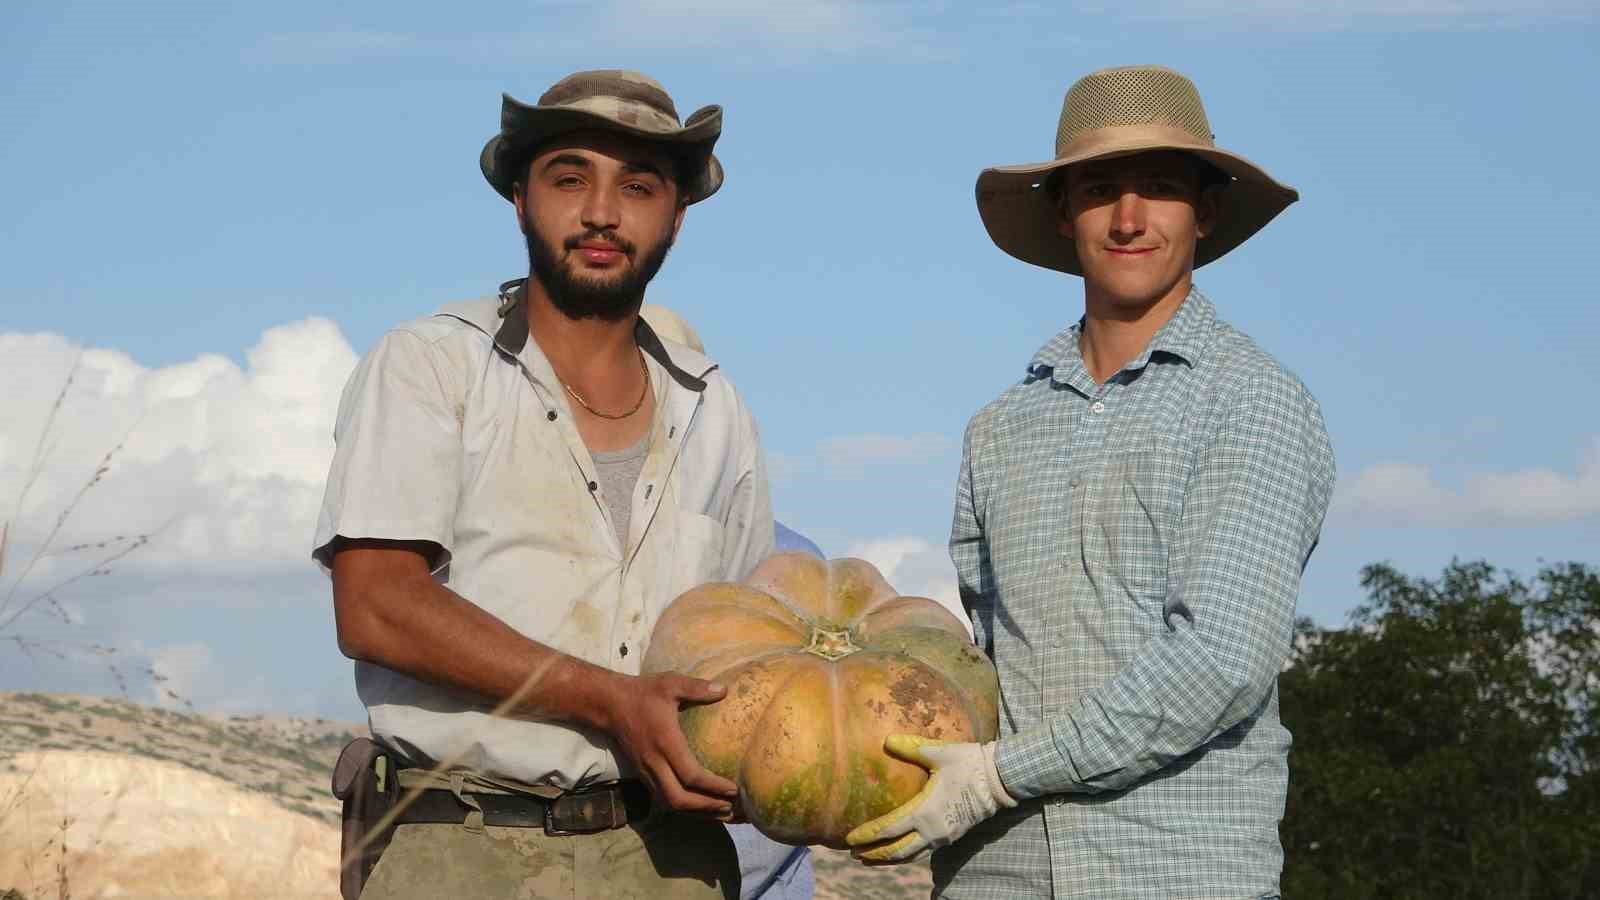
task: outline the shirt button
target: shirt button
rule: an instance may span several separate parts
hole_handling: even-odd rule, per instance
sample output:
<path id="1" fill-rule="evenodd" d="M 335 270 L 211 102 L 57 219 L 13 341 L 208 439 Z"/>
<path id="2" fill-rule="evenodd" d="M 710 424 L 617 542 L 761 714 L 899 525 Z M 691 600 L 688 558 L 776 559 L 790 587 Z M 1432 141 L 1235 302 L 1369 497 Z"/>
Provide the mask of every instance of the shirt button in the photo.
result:
<path id="1" fill-rule="evenodd" d="M 1105 409 L 1105 404 L 1101 401 L 1096 400 L 1092 403 L 1091 410 L 1096 413 L 1102 413 Z"/>
<path id="2" fill-rule="evenodd" d="M 557 418 L 557 414 L 553 409 L 547 413 L 547 419 L 550 421 L 555 421 Z"/>

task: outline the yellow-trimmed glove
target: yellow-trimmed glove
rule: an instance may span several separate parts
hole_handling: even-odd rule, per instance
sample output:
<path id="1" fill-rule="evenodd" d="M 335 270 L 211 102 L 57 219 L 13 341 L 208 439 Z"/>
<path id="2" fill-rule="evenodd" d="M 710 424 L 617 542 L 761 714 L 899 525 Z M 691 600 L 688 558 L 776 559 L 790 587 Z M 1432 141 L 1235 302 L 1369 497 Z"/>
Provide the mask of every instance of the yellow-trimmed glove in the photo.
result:
<path id="1" fill-rule="evenodd" d="M 885 739 L 884 750 L 892 756 L 928 769 L 931 778 L 910 801 L 885 815 L 858 826 L 845 837 L 855 857 L 869 863 L 896 863 L 911 860 L 926 849 L 945 846 L 959 839 L 976 824 L 1017 803 L 1005 789 L 994 764 L 995 743 L 952 743 L 910 734 L 891 734 Z"/>

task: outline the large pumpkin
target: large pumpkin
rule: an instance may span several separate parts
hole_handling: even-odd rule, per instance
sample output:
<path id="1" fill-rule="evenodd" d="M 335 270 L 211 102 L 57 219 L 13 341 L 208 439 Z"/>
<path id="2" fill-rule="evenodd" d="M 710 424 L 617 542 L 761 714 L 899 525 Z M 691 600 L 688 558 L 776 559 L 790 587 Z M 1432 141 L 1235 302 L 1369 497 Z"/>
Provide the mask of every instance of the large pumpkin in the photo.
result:
<path id="1" fill-rule="evenodd" d="M 926 782 L 926 770 L 885 755 L 882 746 L 886 734 L 908 732 L 951 741 L 989 741 L 997 735 L 998 676 L 990 660 L 972 644 L 964 625 L 940 604 L 925 598 L 899 596 L 872 565 L 856 558 L 826 561 L 806 553 L 778 553 L 766 559 L 744 583 L 710 583 L 678 596 L 657 623 L 642 667 L 646 673 L 673 671 L 726 684 L 728 695 L 718 703 L 685 708 L 680 718 L 690 746 L 705 766 L 740 785 L 740 812 L 766 835 L 783 842 L 845 848 L 844 836 L 853 828 L 908 801 Z"/>

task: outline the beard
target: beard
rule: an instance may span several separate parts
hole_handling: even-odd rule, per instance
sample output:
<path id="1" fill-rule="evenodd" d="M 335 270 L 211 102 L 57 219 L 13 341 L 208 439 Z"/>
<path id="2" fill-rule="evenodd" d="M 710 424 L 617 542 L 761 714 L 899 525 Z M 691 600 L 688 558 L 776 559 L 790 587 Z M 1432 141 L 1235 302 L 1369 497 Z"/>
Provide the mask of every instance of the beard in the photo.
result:
<path id="1" fill-rule="evenodd" d="M 591 230 L 566 238 L 559 249 L 542 235 L 529 222 L 524 229 L 531 274 L 538 281 L 556 309 L 572 320 L 592 318 L 613 322 L 621 320 L 638 309 L 642 302 L 645 289 L 661 267 L 673 243 L 673 235 L 670 230 L 640 255 L 635 245 L 609 230 Z M 564 259 L 583 241 L 591 239 L 606 241 L 621 250 L 632 265 L 623 272 L 588 278 Z"/>

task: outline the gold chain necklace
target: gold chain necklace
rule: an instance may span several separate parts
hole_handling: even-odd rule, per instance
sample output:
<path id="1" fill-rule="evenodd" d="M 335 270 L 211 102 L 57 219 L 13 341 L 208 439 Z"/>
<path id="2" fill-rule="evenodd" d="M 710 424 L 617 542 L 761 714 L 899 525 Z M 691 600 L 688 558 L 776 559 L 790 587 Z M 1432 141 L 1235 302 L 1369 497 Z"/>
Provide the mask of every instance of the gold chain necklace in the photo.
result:
<path id="1" fill-rule="evenodd" d="M 639 360 L 644 379 L 640 395 L 634 406 L 624 413 L 616 414 L 609 414 L 601 412 L 586 402 L 583 397 L 570 386 L 563 378 L 557 377 L 570 396 L 589 412 L 598 417 L 610 420 L 617 420 L 629 417 L 636 413 L 642 406 L 649 391 L 651 381 L 650 374 L 641 349 L 635 347 L 639 354 Z"/>

